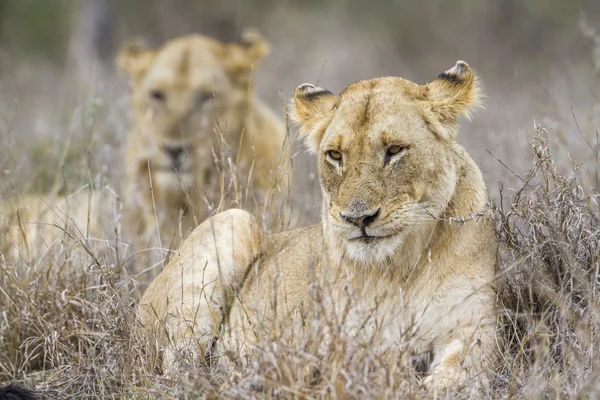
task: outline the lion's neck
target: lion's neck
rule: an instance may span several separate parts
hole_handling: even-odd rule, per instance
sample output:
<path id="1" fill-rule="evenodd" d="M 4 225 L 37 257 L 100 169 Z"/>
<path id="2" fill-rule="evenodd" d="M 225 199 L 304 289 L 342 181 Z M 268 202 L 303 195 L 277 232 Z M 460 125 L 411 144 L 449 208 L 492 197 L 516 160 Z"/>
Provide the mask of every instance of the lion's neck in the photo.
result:
<path id="1" fill-rule="evenodd" d="M 455 144 L 455 158 L 457 166 L 457 178 L 456 187 L 454 193 L 446 207 L 443 216 L 447 219 L 468 219 L 481 212 L 486 208 L 489 202 L 487 188 L 481 172 L 473 160 L 462 146 Z"/>

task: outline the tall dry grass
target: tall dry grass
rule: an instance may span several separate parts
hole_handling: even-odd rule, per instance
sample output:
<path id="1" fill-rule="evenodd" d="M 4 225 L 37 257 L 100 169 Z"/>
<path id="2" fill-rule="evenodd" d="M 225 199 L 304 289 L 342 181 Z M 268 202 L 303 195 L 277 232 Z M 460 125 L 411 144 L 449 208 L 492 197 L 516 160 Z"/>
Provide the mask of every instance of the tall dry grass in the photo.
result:
<path id="1" fill-rule="evenodd" d="M 420 398 L 432 396 L 422 386 L 422 360 L 410 354 L 409 337 L 398 345 L 395 363 L 378 352 L 376 347 L 344 335 L 339 328 L 344 316 L 336 315 L 323 303 L 317 289 L 312 303 L 314 319 L 307 321 L 305 331 L 273 333 L 261 342 L 255 359 L 245 360 L 238 354 L 228 354 L 231 364 L 227 367 L 182 359 L 182 369 L 167 376 L 159 374 L 158 361 L 152 354 L 153 345 L 142 333 L 136 317 L 137 301 L 144 284 L 128 271 L 127 260 L 131 255 L 119 245 L 104 247 L 102 257 L 95 257 L 93 246 L 83 240 L 71 243 L 67 240 L 36 264 L 0 253 L 0 383 L 15 381 L 37 389 L 47 398 L 212 398 L 217 397 L 340 398 Z M 554 152 L 561 152 L 543 128 L 537 127 L 530 135 L 532 169 L 524 174 L 514 173 L 522 184 L 516 190 L 500 185 L 501 199 L 495 211 L 500 250 L 498 277 L 498 348 L 502 351 L 498 369 L 486 371 L 492 386 L 478 386 L 475 379 L 449 396 L 461 398 L 581 397 L 598 393 L 599 312 L 600 232 L 599 194 L 581 182 L 593 182 L 595 178 L 584 179 L 577 163 L 570 169 L 562 169 L 554 162 Z M 114 220 L 105 219 L 106 233 L 118 228 Z M 85 246 L 84 257 L 74 257 L 69 253 Z M 333 331 L 337 340 L 321 346 Z M 597 143 L 590 143 L 590 151 L 596 156 Z"/>
<path id="2" fill-rule="evenodd" d="M 536 126 L 530 141 L 534 164 L 527 174 L 519 177 L 522 187 L 503 198 L 497 209 L 497 227 L 502 250 L 501 273 L 504 286 L 500 294 L 502 307 L 501 322 L 507 345 L 503 358 L 502 386 L 506 394 L 523 396 L 582 397 L 598 392 L 598 354 L 600 342 L 598 336 L 600 304 L 598 300 L 600 261 L 600 217 L 599 206 L 600 196 L 597 190 L 584 186 L 581 181 L 596 181 L 600 166 L 597 162 L 598 143 L 589 146 L 596 160 L 592 179 L 579 173 L 579 166 L 575 162 L 571 171 L 561 171 L 554 160 L 553 153 L 560 150 L 549 141 L 546 129 Z M 501 185 L 501 194 L 507 194 L 507 190 Z"/>

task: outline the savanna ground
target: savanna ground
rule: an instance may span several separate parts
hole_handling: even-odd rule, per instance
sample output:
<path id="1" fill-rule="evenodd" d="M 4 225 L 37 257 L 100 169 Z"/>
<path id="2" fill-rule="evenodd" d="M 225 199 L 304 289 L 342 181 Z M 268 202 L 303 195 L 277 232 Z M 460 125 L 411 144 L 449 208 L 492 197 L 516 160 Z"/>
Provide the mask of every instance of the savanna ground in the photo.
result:
<path id="1" fill-rule="evenodd" d="M 398 74 L 422 84 L 463 58 L 480 73 L 487 93 L 486 109 L 479 111 L 472 123 L 464 123 L 458 137 L 482 168 L 494 206 L 500 250 L 498 273 L 498 345 L 502 361 L 496 370 L 488 371 L 492 385 L 481 391 L 471 384 L 451 395 L 458 397 L 577 398 L 599 394 L 600 256 L 599 166 L 600 92 L 600 11 L 595 2 L 531 1 L 484 2 L 458 1 L 451 7 L 440 0 L 408 5 L 398 2 L 366 7 L 357 1 L 333 1 L 329 5 L 289 2 L 220 3 L 178 1 L 168 7 L 158 1 L 121 3 L 105 1 L 112 29 L 101 44 L 87 47 L 85 27 L 72 9 L 73 19 L 63 20 L 70 1 L 7 2 L 0 10 L 0 196 L 6 202 L 23 193 L 45 193 L 53 189 L 64 197 L 85 186 L 108 187 L 121 195 L 123 143 L 129 124 L 125 79 L 117 74 L 111 61 L 120 39 L 141 34 L 155 43 L 194 30 L 230 39 L 245 25 L 256 25 L 273 44 L 272 53 L 256 72 L 257 92 L 283 116 L 283 103 L 297 85 L 308 80 L 337 92 L 356 79 Z M 122 217 L 118 208 L 110 218 L 98 215 L 110 237 L 65 236 L 65 241 L 53 244 L 38 263 L 12 261 L 0 253 L 0 384 L 15 381 L 37 389 L 47 398 L 199 398 L 203 397 L 380 398 L 429 397 L 413 367 L 400 362 L 390 363 L 367 346 L 357 346 L 349 337 L 341 337 L 323 353 L 320 326 L 337 324 L 326 308 L 304 333 L 292 340 L 286 332 L 261 344 L 263 351 L 250 365 L 225 369 L 190 363 L 178 373 L 167 377 L 156 374 L 156 361 L 136 322 L 137 301 L 149 277 L 128 271 L 131 260 L 140 256 L 120 234 Z M 294 183 L 288 209 L 301 215 L 299 226 L 317 221 L 321 199 L 313 159 L 298 146 L 294 158 Z"/>

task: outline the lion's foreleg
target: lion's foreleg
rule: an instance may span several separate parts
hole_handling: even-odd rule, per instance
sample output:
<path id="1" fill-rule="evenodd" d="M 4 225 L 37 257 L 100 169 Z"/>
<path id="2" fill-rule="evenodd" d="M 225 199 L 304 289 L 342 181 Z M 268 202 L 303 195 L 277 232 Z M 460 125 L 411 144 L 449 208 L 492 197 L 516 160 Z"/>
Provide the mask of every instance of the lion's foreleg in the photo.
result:
<path id="1" fill-rule="evenodd" d="M 476 323 L 462 324 L 458 325 L 446 334 L 438 338 L 434 344 L 434 359 L 430 368 L 430 374 L 425 381 L 426 385 L 435 388 L 448 388 L 463 383 L 468 379 L 476 383 L 487 383 L 485 371 L 494 353 L 494 327 L 492 318 L 486 318 Z"/>
<path id="2" fill-rule="evenodd" d="M 180 248 L 177 255 L 151 285 L 142 299 L 141 306 L 142 313 L 157 311 L 155 319 L 161 326 L 155 328 L 164 329 L 165 337 L 165 365 L 169 366 L 182 351 L 197 355 L 205 351 L 219 334 L 222 325 L 227 317 L 233 296 L 241 284 L 248 268 L 260 254 L 262 232 L 254 216 L 242 210 L 230 210 L 212 217 L 197 227 L 184 242 Z"/>

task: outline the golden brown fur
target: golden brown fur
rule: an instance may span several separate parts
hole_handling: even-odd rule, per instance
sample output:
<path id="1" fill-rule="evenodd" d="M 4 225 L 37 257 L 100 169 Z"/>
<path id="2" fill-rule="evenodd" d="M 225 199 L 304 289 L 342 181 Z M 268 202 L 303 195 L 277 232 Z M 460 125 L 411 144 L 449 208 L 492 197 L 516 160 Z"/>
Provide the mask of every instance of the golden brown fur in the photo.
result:
<path id="1" fill-rule="evenodd" d="M 177 255 L 146 291 L 139 304 L 142 321 L 147 328 L 158 328 L 158 344 L 164 349 L 166 368 L 172 367 L 178 349 L 196 352 L 225 324 L 229 329 L 220 337 L 225 347 L 230 339 L 250 352 L 261 322 L 269 332 L 292 325 L 301 330 L 299 307 L 309 303 L 316 285 L 324 291 L 322 299 L 342 313 L 350 297 L 355 300 L 343 328 L 359 340 L 377 331 L 380 350 L 392 352 L 400 343 L 409 343 L 412 353 L 434 353 L 425 383 L 439 389 L 478 375 L 494 355 L 494 292 L 490 284 L 495 275 L 496 246 L 493 222 L 487 208 L 487 191 L 479 168 L 455 140 L 458 117 L 477 105 L 479 85 L 469 65 L 460 62 L 427 85 L 419 85 L 401 78 L 382 78 L 356 82 L 338 96 L 309 84 L 297 87 L 290 116 L 300 125 L 300 134 L 319 161 L 319 175 L 323 193 L 322 222 L 317 225 L 263 237 L 257 221 L 249 214 L 236 209 L 218 215 L 201 224 L 184 243 Z"/>
<path id="2" fill-rule="evenodd" d="M 82 256 L 87 258 L 84 262 L 89 263 L 91 256 L 84 247 L 91 251 L 94 257 L 101 257 L 106 248 L 113 248 L 117 239 L 115 232 L 120 230 L 121 203 L 119 197 L 108 186 L 93 190 L 85 187 L 69 195 L 61 195 L 49 194 L 42 196 L 30 194 L 7 201 L 0 206 L 0 253 L 8 255 L 12 263 L 20 260 L 28 264 L 35 264 L 43 257 L 56 259 L 59 255 Z"/>
<path id="3" fill-rule="evenodd" d="M 161 233 L 163 247 L 176 246 L 178 239 L 204 219 L 210 211 L 220 205 L 222 193 L 247 193 L 246 184 L 251 186 L 250 194 L 259 205 L 267 192 L 285 192 L 289 182 L 289 156 L 284 145 L 286 133 L 282 122 L 253 93 L 252 77 L 253 69 L 268 50 L 268 45 L 256 31 L 245 31 L 241 43 L 226 44 L 201 35 L 184 36 L 170 41 L 158 49 L 149 49 L 136 40 L 130 40 L 124 43 L 117 58 L 118 66 L 129 74 L 130 79 L 133 128 L 128 141 L 125 165 L 127 176 L 126 201 L 140 232 L 155 237 L 157 228 Z M 234 164 L 237 168 L 234 175 L 237 179 L 236 185 L 231 184 L 231 169 Z"/>

